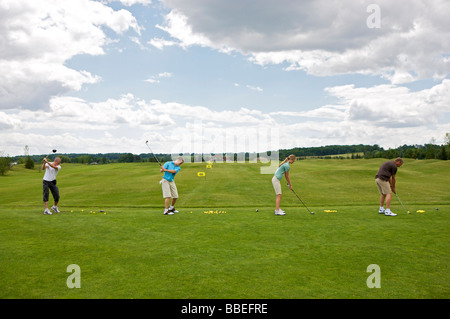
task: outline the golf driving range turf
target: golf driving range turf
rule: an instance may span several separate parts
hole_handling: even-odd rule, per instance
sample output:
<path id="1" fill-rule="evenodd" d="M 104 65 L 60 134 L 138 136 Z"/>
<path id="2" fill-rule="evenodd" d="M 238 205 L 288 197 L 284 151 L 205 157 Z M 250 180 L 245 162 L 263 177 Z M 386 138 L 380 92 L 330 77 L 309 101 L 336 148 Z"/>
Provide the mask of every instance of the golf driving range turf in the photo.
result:
<path id="1" fill-rule="evenodd" d="M 95 165 L 63 164 L 57 179 L 61 197 L 59 214 L 43 215 L 42 192 L 42 172 L 17 166 L 0 179 L 0 298 L 274 298 L 450 298 L 449 252 L 450 161 L 408 160 L 397 172 L 397 192 L 403 204 L 412 214 L 407 214 L 394 196 L 391 209 L 399 216 L 389 217 L 377 213 L 379 197 L 373 177 L 384 159 L 358 160 L 314 160 L 298 161 L 291 166 L 291 181 L 296 192 L 315 215 L 309 214 L 282 179 L 282 206 L 287 216 L 274 216 L 275 196 L 271 182 L 272 175 L 260 175 L 261 164 L 218 163 L 207 169 L 205 163 L 185 163 L 176 178 L 180 199 L 176 206 L 180 213 L 170 216 L 163 215 L 163 200 L 159 181 L 161 177 L 157 164 L 143 163 Z M 71 263 L 80 266 L 81 288 L 68 289 L 66 282 L 71 273 L 66 270 Z M 367 281 L 372 272 L 367 272 L 367 267 L 373 264 L 380 266 L 380 288 L 368 288 Z M 198 177 L 197 172 L 206 172 L 206 177 Z"/>

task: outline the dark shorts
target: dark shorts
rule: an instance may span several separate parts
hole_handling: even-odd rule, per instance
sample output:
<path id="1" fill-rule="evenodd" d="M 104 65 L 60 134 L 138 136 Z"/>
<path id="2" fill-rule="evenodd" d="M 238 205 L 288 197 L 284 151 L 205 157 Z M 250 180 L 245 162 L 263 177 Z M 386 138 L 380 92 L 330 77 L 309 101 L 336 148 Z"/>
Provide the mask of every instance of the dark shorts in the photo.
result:
<path id="1" fill-rule="evenodd" d="M 57 188 L 56 184 L 56 180 L 52 181 L 49 181 L 43 180 L 43 200 L 44 202 L 48 202 L 49 198 L 49 190 L 51 191 L 53 198 L 55 202 L 58 202 L 60 198 L 58 186 Z"/>

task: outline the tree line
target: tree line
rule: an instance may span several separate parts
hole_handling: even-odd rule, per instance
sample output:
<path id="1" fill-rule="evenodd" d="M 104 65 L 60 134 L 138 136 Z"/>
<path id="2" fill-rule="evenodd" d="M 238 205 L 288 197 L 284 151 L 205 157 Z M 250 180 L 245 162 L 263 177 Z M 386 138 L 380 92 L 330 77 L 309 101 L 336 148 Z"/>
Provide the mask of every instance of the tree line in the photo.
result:
<path id="1" fill-rule="evenodd" d="M 309 157 L 322 158 L 347 158 L 360 159 L 381 158 L 392 159 L 398 157 L 416 159 L 431 159 L 448 160 L 450 157 L 450 134 L 447 134 L 446 143 L 442 145 L 437 145 L 432 143 L 421 145 L 405 145 L 394 148 L 385 149 L 377 145 L 332 145 L 316 147 L 310 147 L 285 149 L 279 150 L 279 157 L 281 161 L 292 153 L 301 159 Z M 110 153 L 100 154 L 55 154 L 51 155 L 51 160 L 56 156 L 61 158 L 62 163 L 95 164 L 124 163 L 149 162 L 156 162 L 153 154 L 149 153 L 144 153 L 137 155 L 130 153 Z M 43 159 L 46 155 L 31 155 L 10 157 L 0 152 L 0 175 L 4 175 L 10 168 L 13 164 L 24 164 L 26 168 L 32 169 L 35 163 L 41 163 Z M 155 154 L 159 161 L 163 163 L 172 159 L 171 154 Z M 245 160 L 250 159 L 250 153 L 245 153 Z M 197 154 L 191 154 L 192 160 Z M 238 154 L 234 154 L 236 159 Z"/>
<path id="2" fill-rule="evenodd" d="M 152 154 L 141 154 L 137 155 L 130 153 L 104 153 L 92 154 L 78 153 L 76 154 L 53 154 L 49 156 L 51 160 L 56 157 L 60 157 L 62 163 L 92 164 L 126 163 L 139 162 L 156 162 Z M 27 162 L 31 161 L 35 163 L 41 163 L 46 154 L 38 155 L 15 156 L 10 158 L 11 162 L 27 165 Z M 161 162 L 171 160 L 171 155 L 169 154 L 155 154 Z"/>
<path id="3" fill-rule="evenodd" d="M 300 158 L 305 157 L 331 158 L 332 155 L 338 158 L 363 158 L 367 159 L 374 158 L 383 158 L 390 159 L 398 157 L 416 159 L 433 159 L 448 160 L 450 157 L 450 142 L 443 145 L 430 144 L 418 145 L 404 145 L 394 148 L 385 149 L 377 145 L 335 145 L 318 147 L 296 148 L 279 151 L 280 159 L 285 159 L 288 155 L 293 154 Z M 340 157 L 338 155 L 347 155 Z"/>

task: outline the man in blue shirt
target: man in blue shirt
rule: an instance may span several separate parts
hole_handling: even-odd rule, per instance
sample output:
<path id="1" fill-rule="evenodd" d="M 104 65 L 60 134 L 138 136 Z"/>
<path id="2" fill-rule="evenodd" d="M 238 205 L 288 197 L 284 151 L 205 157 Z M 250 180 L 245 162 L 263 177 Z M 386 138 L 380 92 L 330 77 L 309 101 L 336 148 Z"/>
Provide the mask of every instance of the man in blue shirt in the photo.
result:
<path id="1" fill-rule="evenodd" d="M 178 194 L 176 185 L 174 181 L 175 175 L 181 170 L 180 166 L 184 163 L 184 159 L 182 157 L 178 157 L 175 161 L 170 161 L 165 163 L 161 168 L 161 172 L 165 172 L 161 181 L 163 195 L 164 200 L 165 198 L 165 208 L 164 215 L 172 215 L 179 212 L 174 207 L 176 201 L 178 198 Z M 172 199 L 172 202 L 170 206 L 169 205 Z"/>

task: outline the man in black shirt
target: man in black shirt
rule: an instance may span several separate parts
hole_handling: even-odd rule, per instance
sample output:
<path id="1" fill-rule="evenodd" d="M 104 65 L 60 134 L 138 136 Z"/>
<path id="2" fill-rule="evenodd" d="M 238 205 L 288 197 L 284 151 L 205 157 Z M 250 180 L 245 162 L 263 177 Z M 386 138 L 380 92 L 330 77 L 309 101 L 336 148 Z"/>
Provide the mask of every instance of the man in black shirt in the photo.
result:
<path id="1" fill-rule="evenodd" d="M 380 206 L 379 213 L 388 216 L 395 216 L 398 215 L 390 211 L 390 207 L 392 196 L 392 192 L 395 193 L 396 175 L 398 167 L 402 166 L 403 162 L 402 158 L 397 158 L 393 161 L 388 161 L 383 163 L 380 167 L 375 177 L 375 181 L 379 191 L 380 195 Z M 384 208 L 384 204 L 386 201 L 386 211 Z"/>

